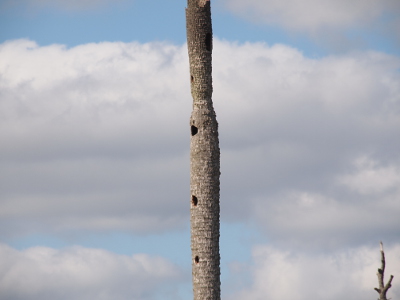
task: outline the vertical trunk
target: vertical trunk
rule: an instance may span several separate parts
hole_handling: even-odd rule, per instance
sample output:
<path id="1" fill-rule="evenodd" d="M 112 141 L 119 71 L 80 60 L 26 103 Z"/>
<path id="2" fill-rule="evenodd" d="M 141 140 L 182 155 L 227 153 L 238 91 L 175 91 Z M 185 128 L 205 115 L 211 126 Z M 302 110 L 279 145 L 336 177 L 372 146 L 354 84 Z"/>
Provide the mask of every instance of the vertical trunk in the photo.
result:
<path id="1" fill-rule="evenodd" d="M 188 0 L 188 6 L 186 10 L 187 36 L 190 70 L 191 91 L 193 99 L 193 111 L 190 119 L 191 133 L 190 151 L 191 155 L 191 178 L 190 182 L 191 198 L 191 238 L 193 291 L 195 300 L 220 300 L 220 287 L 219 216 L 220 212 L 219 199 L 220 156 L 218 134 L 218 127 L 212 101 L 212 32 L 210 0 Z"/>

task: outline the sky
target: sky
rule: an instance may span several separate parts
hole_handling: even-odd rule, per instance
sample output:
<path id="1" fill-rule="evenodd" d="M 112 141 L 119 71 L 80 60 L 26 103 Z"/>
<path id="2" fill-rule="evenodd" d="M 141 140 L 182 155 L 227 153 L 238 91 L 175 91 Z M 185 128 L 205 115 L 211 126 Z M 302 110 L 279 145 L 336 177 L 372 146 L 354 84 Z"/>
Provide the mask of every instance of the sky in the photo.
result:
<path id="1" fill-rule="evenodd" d="M 0 298 L 7 300 L 88 300 L 151 300 L 192 298 L 191 278 L 189 157 L 191 98 L 185 27 L 185 0 L 0 0 Z M 400 14 L 399 0 L 212 0 L 213 34 L 213 101 L 219 124 L 221 155 L 221 297 L 227 300 L 250 299 L 302 300 L 377 299 L 377 269 L 380 265 L 379 241 L 383 241 L 386 257 L 386 278 L 395 275 L 387 297 L 400 299 Z"/>

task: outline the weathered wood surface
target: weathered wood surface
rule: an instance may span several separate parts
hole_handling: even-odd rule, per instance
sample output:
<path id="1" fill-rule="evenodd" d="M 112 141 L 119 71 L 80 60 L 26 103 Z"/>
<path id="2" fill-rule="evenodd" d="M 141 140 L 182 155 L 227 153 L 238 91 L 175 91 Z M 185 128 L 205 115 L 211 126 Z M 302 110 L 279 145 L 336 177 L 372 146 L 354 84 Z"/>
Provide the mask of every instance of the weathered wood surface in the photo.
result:
<path id="1" fill-rule="evenodd" d="M 220 259 L 219 246 L 220 224 L 220 206 L 219 202 L 220 184 L 220 154 L 218 132 L 218 126 L 212 100 L 212 30 L 210 1 L 202 0 L 188 0 L 188 5 L 186 10 L 187 38 L 190 67 L 190 76 L 191 92 L 193 99 L 193 109 L 190 120 L 191 135 L 190 150 L 190 158 L 191 223 L 192 274 L 194 298 L 196 300 L 220 300 Z"/>

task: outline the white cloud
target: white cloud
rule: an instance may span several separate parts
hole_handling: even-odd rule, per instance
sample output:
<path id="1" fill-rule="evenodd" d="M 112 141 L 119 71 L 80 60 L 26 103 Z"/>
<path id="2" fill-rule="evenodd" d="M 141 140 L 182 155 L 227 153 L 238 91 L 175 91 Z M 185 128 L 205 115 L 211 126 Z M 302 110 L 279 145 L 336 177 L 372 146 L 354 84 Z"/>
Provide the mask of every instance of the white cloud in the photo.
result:
<path id="1" fill-rule="evenodd" d="M 258 246 L 254 248 L 252 266 L 248 270 L 252 279 L 252 285 L 245 289 L 231 291 L 229 299 L 250 299 L 255 300 L 268 298 L 282 300 L 296 299 L 300 300 L 317 298 L 323 300 L 333 300 L 347 298 L 358 300 L 363 299 L 376 299 L 378 295 L 372 288 L 379 286 L 376 275 L 377 270 L 380 265 L 380 258 L 379 247 L 373 248 L 361 247 L 325 254 L 319 254 L 311 253 L 307 254 L 295 252 L 284 251 L 268 246 Z M 400 270 L 400 244 L 389 247 L 385 247 L 386 265 L 385 279 L 390 275 L 394 275 L 394 278 L 398 278 L 398 270 Z M 388 297 L 395 299 L 400 296 L 400 287 L 393 283 L 393 287 L 388 292 Z"/>
<path id="2" fill-rule="evenodd" d="M 337 183 L 337 179 L 352 173 L 353 161 L 362 156 L 367 156 L 397 170 L 400 165 L 400 160 L 397 149 L 400 145 L 395 137 L 400 135 L 399 111 L 399 89 L 398 58 L 374 52 L 368 52 L 314 59 L 305 58 L 297 50 L 281 45 L 268 46 L 261 44 L 228 45 L 216 43 L 214 59 L 214 96 L 217 114 L 220 122 L 222 153 L 222 214 L 235 220 L 244 219 L 256 221 L 259 225 L 274 242 L 306 247 L 335 248 L 349 243 L 357 244 L 368 243 L 386 236 L 391 239 L 398 237 L 400 206 L 398 189 L 388 189 L 384 198 L 377 195 L 366 196 Z M 381 178 L 381 185 L 392 185 L 393 177 Z"/>
<path id="3" fill-rule="evenodd" d="M 145 231 L 183 227 L 186 221 L 185 206 L 187 194 L 188 126 L 191 103 L 190 93 L 186 73 L 188 69 L 186 48 L 162 44 L 129 44 L 117 43 L 89 44 L 70 49 L 57 45 L 39 47 L 32 41 L 21 40 L 2 44 L 0 50 L 2 58 L 0 65 L 1 79 L 0 85 L 2 96 L 0 137 L 4 146 L 1 150 L 2 206 L 2 219 L 12 223 L 18 228 L 19 219 L 23 218 L 35 228 L 127 229 L 135 231 Z"/>
<path id="4" fill-rule="evenodd" d="M 144 254 L 136 254 L 131 256 L 119 255 L 102 250 L 78 247 L 72 247 L 59 250 L 43 247 L 35 247 L 20 251 L 0 243 L 0 254 L 2 258 L 0 264 L 0 293 L 3 299 L 24 299 L 28 300 L 43 299 L 103 299 L 158 299 L 159 294 L 165 299 L 178 299 L 172 287 L 177 285 L 182 279 L 182 271 L 166 260 L 160 257 L 151 256 Z"/>
<path id="5" fill-rule="evenodd" d="M 14 235 L 31 231 L 106 230 L 128 230 L 137 233 L 166 231 L 188 225 L 189 149 L 188 121 L 191 107 L 186 46 L 174 46 L 169 44 L 107 43 L 83 45 L 69 49 L 59 45 L 40 47 L 31 41 L 19 40 L 0 45 L 0 90 L 2 97 L 0 104 L 0 135 L 1 235 Z M 270 237 L 281 242 L 327 245 L 357 244 L 398 237 L 399 213 L 398 189 L 388 188 L 395 184 L 400 163 L 399 153 L 400 111 L 399 61 L 397 57 L 375 52 L 361 52 L 318 59 L 305 58 L 298 50 L 283 45 L 247 44 L 240 45 L 216 40 L 214 44 L 214 101 L 220 126 L 222 175 L 221 199 L 223 219 L 232 221 L 255 220 Z M 363 172 L 370 170 L 352 165 L 361 156 L 378 163 L 374 170 L 381 181 L 375 189 L 384 189 L 385 197 L 360 192 L 365 185 Z M 342 184 L 338 178 L 346 178 L 346 184 Z"/>

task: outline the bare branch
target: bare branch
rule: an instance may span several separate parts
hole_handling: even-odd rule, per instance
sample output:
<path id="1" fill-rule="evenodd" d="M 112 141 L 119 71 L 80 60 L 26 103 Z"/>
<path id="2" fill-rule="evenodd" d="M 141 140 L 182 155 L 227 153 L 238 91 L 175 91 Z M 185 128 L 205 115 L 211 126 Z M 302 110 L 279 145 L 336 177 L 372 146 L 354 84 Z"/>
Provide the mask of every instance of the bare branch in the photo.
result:
<path id="1" fill-rule="evenodd" d="M 379 288 L 374 288 L 379 294 L 379 299 L 377 300 L 389 300 L 386 298 L 386 294 L 388 290 L 391 286 L 391 282 L 392 282 L 394 276 L 392 275 L 391 275 L 389 280 L 385 286 L 384 281 L 385 261 L 385 256 L 383 248 L 383 244 L 384 243 L 380 242 L 381 262 L 381 268 L 378 268 L 377 276 L 378 278 Z"/>

